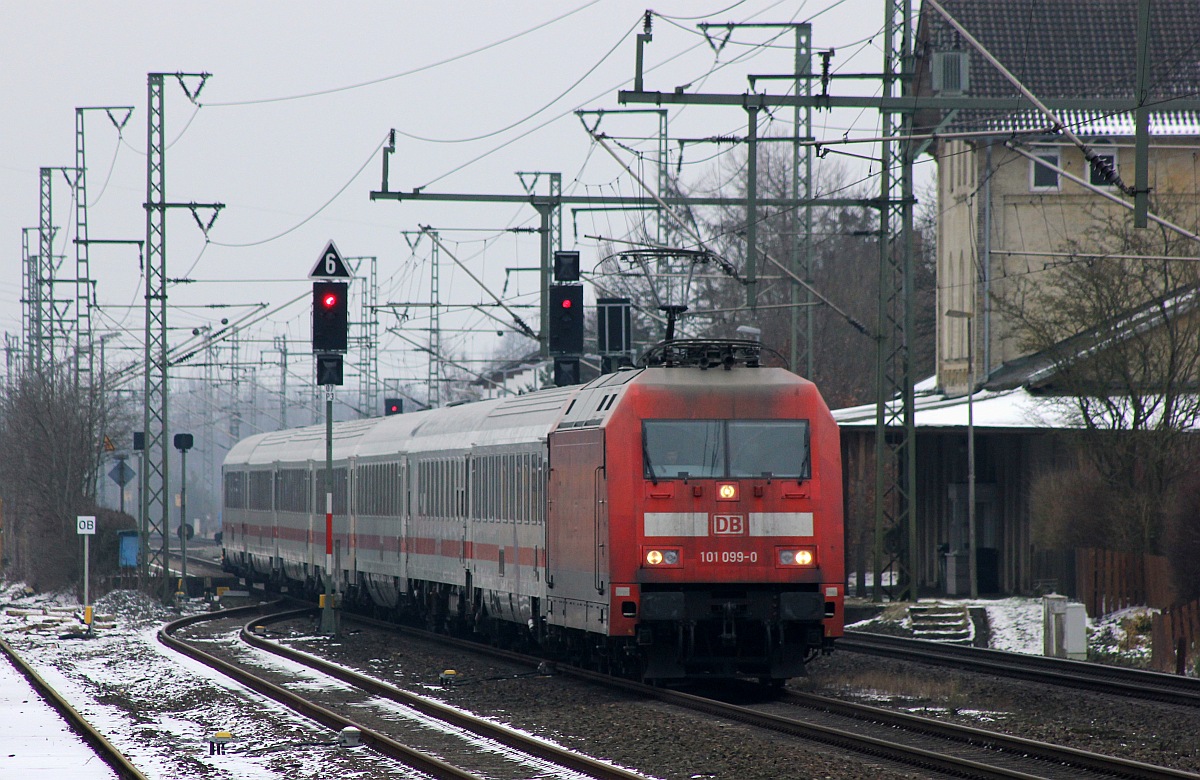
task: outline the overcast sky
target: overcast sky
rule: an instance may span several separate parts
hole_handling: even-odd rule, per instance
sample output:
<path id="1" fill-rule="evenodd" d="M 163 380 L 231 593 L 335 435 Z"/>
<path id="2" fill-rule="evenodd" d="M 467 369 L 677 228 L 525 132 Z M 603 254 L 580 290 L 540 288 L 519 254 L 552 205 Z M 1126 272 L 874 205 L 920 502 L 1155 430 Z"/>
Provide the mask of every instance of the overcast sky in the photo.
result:
<path id="1" fill-rule="evenodd" d="M 381 147 L 391 127 L 399 132 L 390 175 L 391 189 L 470 193 L 521 193 L 516 171 L 562 172 L 564 193 L 640 195 L 639 186 L 588 138 L 573 110 L 618 108 L 616 90 L 630 87 L 644 4 L 617 0 L 551 2 L 204 2 L 15 2 L 0 2 L 0 67 L 0 247 L 9 273 L 0 281 L 2 328 L 15 336 L 21 329 L 21 230 L 38 225 L 38 167 L 74 165 L 76 107 L 134 106 L 133 115 L 120 135 L 103 111 L 85 114 L 90 238 L 145 239 L 147 72 L 210 72 L 195 106 L 172 76 L 166 82 L 167 201 L 225 203 L 207 239 L 186 210 L 171 210 L 167 230 L 168 278 L 190 280 L 169 286 L 172 344 L 203 324 L 245 316 L 257 302 L 276 308 L 309 290 L 307 275 L 328 239 L 348 257 L 377 256 L 381 303 L 429 300 L 428 240 L 412 249 L 401 232 L 435 226 L 451 251 L 512 304 L 536 304 L 536 275 L 504 270 L 537 265 L 536 239 L 504 229 L 538 224 L 530 206 L 373 202 L 368 195 L 381 184 Z M 698 22 L 813 22 L 813 49 L 837 49 L 833 64 L 839 73 L 880 71 L 884 0 L 793 1 L 669 0 L 655 3 L 654 40 L 646 48 L 646 89 L 743 93 L 748 73 L 786 73 L 792 69 L 792 37 L 770 28 L 738 29 L 723 48 L 711 45 L 697 29 Z M 93 246 L 90 253 L 97 286 L 96 332 L 133 331 L 109 342 L 111 360 L 132 360 L 141 346 L 142 284 L 136 247 Z M 596 262 L 594 235 L 624 236 L 638 217 L 611 212 L 564 217 L 564 246 L 581 249 L 585 270 Z M 671 135 L 743 134 L 746 114 L 737 108 L 691 107 L 671 109 Z M 473 313 L 443 317 L 445 349 L 462 357 L 483 358 L 497 342 L 492 321 Z M 309 337 L 308 301 L 279 309 L 248 335 L 251 355 L 284 335 L 303 353 Z M 71 190 L 56 172 L 53 187 L 56 253 L 67 256 L 62 277 L 75 277 Z M 460 306 L 491 300 L 470 277 L 443 255 L 440 302 Z M 384 378 L 424 376 L 423 360 L 399 337 L 386 336 L 380 360 Z M 868 111 L 815 117 L 817 138 L 876 134 L 878 117 Z M 715 148 L 688 147 L 681 172 L 691 181 L 713 180 L 719 169 Z M 609 116 L 601 129 L 615 135 L 652 137 L 657 127 L 651 118 Z M 411 309 L 408 323 L 384 315 L 382 326 L 407 328 L 409 337 L 423 344 L 426 310 Z M 786 134 L 791 111 L 763 123 L 763 133 Z M 837 88 L 873 94 L 878 85 L 841 83 Z M 625 145 L 653 153 L 654 141 L 626 140 Z M 763 82 L 759 89 L 786 92 L 788 82 Z M 453 331 L 457 328 L 490 330 L 486 339 Z"/>

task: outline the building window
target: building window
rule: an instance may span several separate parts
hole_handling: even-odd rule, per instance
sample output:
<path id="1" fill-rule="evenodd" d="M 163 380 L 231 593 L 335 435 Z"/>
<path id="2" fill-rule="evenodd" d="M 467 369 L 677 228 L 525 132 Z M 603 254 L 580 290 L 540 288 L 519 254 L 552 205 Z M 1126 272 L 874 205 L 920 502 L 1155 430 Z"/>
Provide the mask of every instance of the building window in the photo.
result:
<path id="1" fill-rule="evenodd" d="M 1039 163 L 1031 160 L 1031 189 L 1035 191 L 1058 191 L 1060 187 L 1059 176 L 1058 172 Z M 1036 157 L 1056 167 L 1061 167 L 1059 150 L 1055 149 L 1040 148 L 1033 151 Z"/>

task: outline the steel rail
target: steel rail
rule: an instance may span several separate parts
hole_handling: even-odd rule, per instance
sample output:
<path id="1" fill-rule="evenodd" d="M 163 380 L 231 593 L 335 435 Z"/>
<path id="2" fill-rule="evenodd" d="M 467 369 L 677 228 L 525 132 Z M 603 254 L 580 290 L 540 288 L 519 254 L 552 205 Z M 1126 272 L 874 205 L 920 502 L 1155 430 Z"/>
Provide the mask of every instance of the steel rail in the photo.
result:
<path id="1" fill-rule="evenodd" d="M 889 740 L 881 740 L 856 732 L 810 723 L 675 691 L 652 687 L 632 681 L 615 679 L 598 673 L 570 668 L 561 671 L 583 678 L 620 687 L 671 704 L 746 723 L 753 726 L 834 745 L 859 753 L 865 753 L 924 768 L 982 778 L 1018 778 L 1041 777 L 1017 770 L 947 755 Z M 1188 772 L 1011 736 L 989 731 L 817 696 L 790 692 L 787 698 L 804 702 L 805 706 L 860 720 L 884 723 L 911 733 L 922 734 L 962 744 L 993 747 L 1012 757 L 1027 757 L 1053 765 L 1058 764 L 1144 780 L 1197 780 L 1200 776 Z"/>
<path id="2" fill-rule="evenodd" d="M 21 658 L 5 640 L 0 639 L 0 650 L 12 664 L 30 683 L 47 704 L 62 715 L 74 731 L 80 735 L 96 752 L 103 761 L 107 764 L 124 780 L 147 780 L 146 776 L 142 773 L 110 742 L 101 734 L 64 698 L 41 677 L 25 660 Z"/>
<path id="3" fill-rule="evenodd" d="M 1029 655 L 863 632 L 848 632 L 836 642 L 838 649 L 873 654 L 1039 682 L 1185 706 L 1200 707 L 1200 679 L 1074 660 Z"/>
<path id="4" fill-rule="evenodd" d="M 836 746 L 854 753 L 889 759 L 911 766 L 975 778 L 1028 778 L 1040 776 L 1017 770 L 944 754 L 829 726 L 804 722 L 710 699 L 565 665 L 556 667 L 559 673 L 684 708 L 813 741 Z M 964 744 L 993 746 L 1009 757 L 1027 756 L 1043 762 L 1144 780 L 1198 780 L 1197 774 L 955 724 L 817 696 L 789 692 L 788 697 L 814 708 L 862 720 L 886 723 L 906 731 Z M 369 618 L 353 616 L 354 621 L 529 665 L 536 665 L 542 659 L 473 642 Z"/>
<path id="5" fill-rule="evenodd" d="M 455 780 L 481 780 L 478 776 L 464 771 L 434 757 L 408 747 L 399 742 L 300 697 L 278 686 L 196 648 L 171 635 L 180 629 L 201 622 L 238 616 L 262 610 L 259 604 L 215 612 L 189 616 L 166 625 L 158 633 L 159 642 L 233 679 L 249 688 L 282 704 L 328 728 L 338 731 L 348 727 L 359 729 L 363 744 L 412 768 L 439 778 L 451 778 Z"/>
<path id="6" fill-rule="evenodd" d="M 955 741 L 987 746 L 1053 763 L 1132 778 L 1199 778 L 1197 774 L 1108 755 L 1043 742 L 867 705 L 847 702 L 813 694 L 788 692 L 786 696 L 788 701 L 797 705 L 857 719 L 865 719 L 903 729 Z"/>
<path id="7" fill-rule="evenodd" d="M 311 607 L 267 616 L 247 624 L 241 632 L 242 640 L 255 647 L 309 667 L 374 695 L 401 703 L 430 717 L 453 725 L 520 751 L 601 780 L 645 780 L 643 776 L 526 736 L 519 732 L 441 704 L 309 654 L 261 637 L 251 630 L 251 625 L 264 625 L 300 617 L 313 612 Z"/>

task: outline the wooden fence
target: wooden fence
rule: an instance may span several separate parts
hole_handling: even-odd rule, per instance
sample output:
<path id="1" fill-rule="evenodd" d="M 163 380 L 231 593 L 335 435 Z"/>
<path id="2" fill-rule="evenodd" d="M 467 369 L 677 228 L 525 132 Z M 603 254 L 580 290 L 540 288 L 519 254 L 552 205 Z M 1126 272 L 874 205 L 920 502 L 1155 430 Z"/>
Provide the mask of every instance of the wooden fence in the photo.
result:
<path id="1" fill-rule="evenodd" d="M 1089 616 L 1094 617 L 1105 615 L 1130 606 L 1148 606 L 1159 610 L 1169 608 L 1175 600 L 1171 579 L 1170 565 L 1165 557 L 1097 549 L 1077 549 L 1076 554 L 1076 597 L 1084 603 Z"/>
<path id="2" fill-rule="evenodd" d="M 1157 671 L 1182 674 L 1195 669 L 1200 662 L 1200 599 L 1172 607 L 1153 616 L 1151 667 Z"/>

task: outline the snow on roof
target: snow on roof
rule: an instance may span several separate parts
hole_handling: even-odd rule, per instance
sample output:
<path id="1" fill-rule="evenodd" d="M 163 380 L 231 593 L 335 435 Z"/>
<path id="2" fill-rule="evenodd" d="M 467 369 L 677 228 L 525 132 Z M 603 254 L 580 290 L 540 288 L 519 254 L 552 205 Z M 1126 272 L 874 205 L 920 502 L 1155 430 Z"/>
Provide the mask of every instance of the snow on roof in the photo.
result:
<path id="1" fill-rule="evenodd" d="M 914 421 L 917 428 L 965 428 L 968 423 L 969 405 L 973 406 L 974 426 L 983 428 L 1004 429 L 1056 429 L 1077 427 L 1070 414 L 1069 399 L 1034 395 L 1024 388 L 997 391 L 981 390 L 975 393 L 970 405 L 968 395 L 951 397 L 929 390 L 937 384 L 936 378 L 917 384 L 918 392 L 914 400 Z M 833 416 L 841 427 L 861 428 L 874 426 L 876 419 L 876 403 L 833 411 Z"/>

